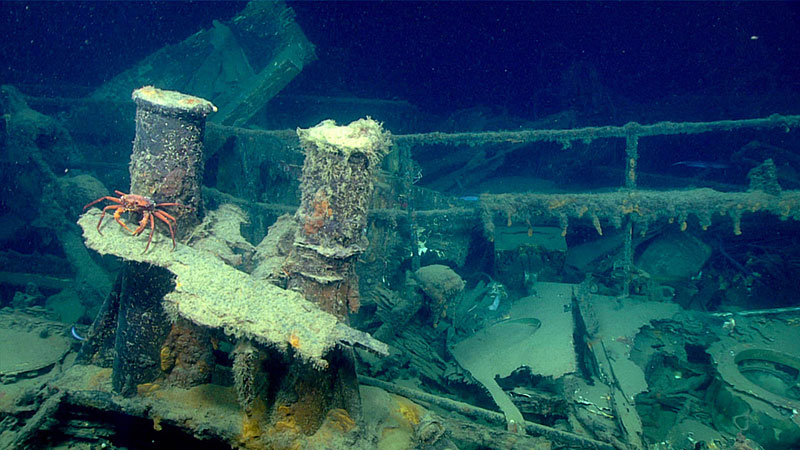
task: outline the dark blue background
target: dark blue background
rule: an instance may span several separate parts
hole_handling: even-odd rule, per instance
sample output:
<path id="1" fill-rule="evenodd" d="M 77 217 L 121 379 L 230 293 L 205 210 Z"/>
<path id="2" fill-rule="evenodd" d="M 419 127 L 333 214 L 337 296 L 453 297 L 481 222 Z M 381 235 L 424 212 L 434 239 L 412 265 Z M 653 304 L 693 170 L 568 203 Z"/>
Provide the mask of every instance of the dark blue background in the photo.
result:
<path id="1" fill-rule="evenodd" d="M 531 109 L 558 109 L 555 89 L 566 69 L 577 62 L 597 70 L 603 85 L 616 94 L 643 103 L 686 93 L 753 96 L 777 91 L 797 93 L 800 82 L 800 7 L 797 3 L 747 2 L 542 3 L 509 2 L 290 2 L 304 31 L 316 45 L 320 59 L 287 89 L 292 92 L 405 99 L 437 113 L 476 105 L 493 105 L 521 115 Z M 95 2 L 89 3 L 5 2 L 0 5 L 2 31 L 0 81 L 4 83 L 96 86 L 165 44 L 177 42 L 201 28 L 210 26 L 212 19 L 228 19 L 245 6 L 240 2 Z M 775 112 L 790 112 L 791 106 L 774 105 Z"/>

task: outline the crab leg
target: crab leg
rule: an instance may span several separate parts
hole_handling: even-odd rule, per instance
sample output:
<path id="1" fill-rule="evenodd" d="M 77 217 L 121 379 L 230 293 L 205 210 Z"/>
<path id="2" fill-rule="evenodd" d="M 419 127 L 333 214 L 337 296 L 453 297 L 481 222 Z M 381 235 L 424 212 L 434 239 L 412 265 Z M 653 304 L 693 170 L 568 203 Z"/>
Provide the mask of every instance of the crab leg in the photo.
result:
<path id="1" fill-rule="evenodd" d="M 142 218 L 139 223 L 138 228 L 132 233 L 135 237 L 142 233 L 147 224 L 148 220 L 149 213 L 145 211 L 145 212 L 142 213 Z"/>
<path id="2" fill-rule="evenodd" d="M 155 204 L 155 207 L 170 206 L 183 206 L 182 204 L 172 202 L 174 203 L 161 203 Z"/>
<path id="3" fill-rule="evenodd" d="M 172 238 L 173 244 L 173 251 L 176 247 L 175 239 L 174 232 L 171 222 L 167 218 L 173 220 L 171 221 L 177 222 L 175 218 L 163 211 L 156 210 L 153 214 L 168 225 L 170 233 Z"/>
<path id="4" fill-rule="evenodd" d="M 133 234 L 133 232 L 120 218 L 121 213 L 125 212 L 123 207 L 117 207 L 117 209 L 113 216 L 116 221 L 125 229 Z"/>
<path id="5" fill-rule="evenodd" d="M 121 207 L 117 205 L 109 205 L 104 208 L 103 207 L 102 213 L 99 220 L 96 228 L 99 234 L 102 235 L 102 231 L 101 233 L 100 228 L 103 219 L 106 214 L 106 210 L 111 209 L 117 208 L 117 209 Z"/>
<path id="6" fill-rule="evenodd" d="M 146 223 L 147 218 L 149 215 L 149 219 L 151 230 L 148 240 L 147 244 L 143 252 L 144 253 L 146 252 L 149 247 L 150 244 L 154 233 L 155 227 L 153 216 L 152 214 L 147 214 L 142 220 L 142 224 L 147 224 Z"/>
<path id="7" fill-rule="evenodd" d="M 106 200 L 114 202 L 120 204 L 122 203 L 120 199 L 114 197 L 108 196 L 104 196 L 84 206 L 83 209 L 84 211 L 88 208 L 104 200 Z"/>
<path id="8" fill-rule="evenodd" d="M 176 218 L 169 214 L 164 211 L 160 210 L 155 210 L 154 213 L 159 213 L 164 217 L 160 217 L 163 221 L 165 217 L 171 220 L 176 223 L 178 223 L 177 222 Z"/>

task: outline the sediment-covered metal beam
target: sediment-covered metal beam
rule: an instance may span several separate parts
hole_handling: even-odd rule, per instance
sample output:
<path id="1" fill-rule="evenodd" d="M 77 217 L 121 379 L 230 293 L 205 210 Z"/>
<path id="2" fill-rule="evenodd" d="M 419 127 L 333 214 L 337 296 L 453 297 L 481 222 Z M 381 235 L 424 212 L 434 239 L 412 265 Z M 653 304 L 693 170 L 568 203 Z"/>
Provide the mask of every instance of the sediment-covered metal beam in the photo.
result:
<path id="1" fill-rule="evenodd" d="M 111 254 L 127 260 L 164 267 L 175 275 L 174 289 L 164 296 L 164 307 L 173 317 L 180 316 L 199 325 L 223 330 L 229 334 L 285 349 L 291 345 L 299 356 L 319 366 L 326 365 L 322 355 L 339 342 L 361 345 L 380 354 L 388 354 L 386 345 L 366 334 L 340 324 L 334 315 L 324 312 L 315 304 L 306 300 L 298 293 L 282 289 L 266 281 L 254 279 L 204 252 L 179 243 L 176 249 L 172 251 L 170 238 L 159 233 L 154 236 L 151 248 L 144 254 L 141 250 L 146 236 L 132 237 L 119 227 L 112 226 L 104 227 L 102 236 L 96 231 L 96 225 L 100 210 L 90 210 L 82 216 L 78 223 L 83 228 L 86 245 L 102 254 Z"/>
<path id="2" fill-rule="evenodd" d="M 642 137 L 647 136 L 690 134 L 727 131 L 750 128 L 783 128 L 789 130 L 800 125 L 800 115 L 781 115 L 775 114 L 765 118 L 703 122 L 674 122 L 666 121 L 648 125 L 631 122 L 622 126 L 587 127 L 574 129 L 552 130 L 542 129 L 530 130 L 480 132 L 450 133 L 437 132 L 399 135 L 393 136 L 397 145 L 432 145 L 437 144 L 460 145 L 481 145 L 497 143 L 514 143 L 557 142 L 569 148 L 572 141 L 581 141 L 585 143 L 604 138 L 625 138 L 632 134 Z"/>
<path id="3" fill-rule="evenodd" d="M 603 233 L 602 222 L 607 222 L 618 228 L 622 226 L 624 218 L 628 217 L 645 229 L 648 224 L 660 219 L 665 219 L 677 223 L 681 230 L 686 230 L 690 216 L 697 217 L 700 227 L 707 229 L 715 216 L 730 216 L 734 234 L 741 234 L 741 216 L 748 212 L 767 212 L 784 219 L 800 220 L 800 191 L 785 191 L 776 195 L 757 190 L 746 192 L 720 192 L 709 189 L 695 189 L 691 190 L 661 191 L 627 190 L 603 193 L 549 194 L 530 193 L 520 194 L 481 195 L 480 203 L 487 233 L 491 236 L 494 231 L 493 217 L 500 215 L 509 223 L 531 223 L 544 220 L 557 220 L 562 228 L 562 233 L 566 234 L 570 219 L 588 218 L 599 234 Z"/>

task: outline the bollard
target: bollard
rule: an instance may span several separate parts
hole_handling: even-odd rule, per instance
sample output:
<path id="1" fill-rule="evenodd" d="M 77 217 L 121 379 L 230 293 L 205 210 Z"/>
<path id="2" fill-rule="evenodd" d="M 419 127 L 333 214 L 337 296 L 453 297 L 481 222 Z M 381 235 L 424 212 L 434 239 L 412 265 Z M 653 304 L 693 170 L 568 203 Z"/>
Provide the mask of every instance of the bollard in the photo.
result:
<path id="1" fill-rule="evenodd" d="M 182 206 L 169 207 L 169 213 L 176 218 L 175 234 L 177 239 L 188 236 L 194 226 L 200 222 L 203 212 L 201 185 L 203 170 L 203 138 L 206 116 L 217 108 L 208 101 L 176 92 L 160 90 L 149 85 L 133 92 L 133 99 L 137 105 L 136 120 L 136 132 L 130 166 L 131 182 L 131 193 L 147 197 L 156 203 L 177 203 Z M 112 378 L 113 391 L 125 396 L 134 396 L 143 384 L 152 383 L 169 372 L 166 377 L 169 382 L 172 371 L 179 377 L 172 382 L 185 387 L 207 381 L 212 350 L 199 346 L 209 341 L 201 336 L 203 331 L 187 324 L 172 324 L 162 306 L 162 297 L 172 290 L 172 275 L 165 269 L 140 263 L 127 263 L 123 269 L 118 298 L 119 304 Z M 183 357 L 181 366 L 177 372 L 173 361 L 180 355 L 192 355 L 187 363 Z M 171 332 L 185 336 L 179 339 L 170 335 Z M 176 347 L 175 342 L 183 343 L 182 347 Z"/>

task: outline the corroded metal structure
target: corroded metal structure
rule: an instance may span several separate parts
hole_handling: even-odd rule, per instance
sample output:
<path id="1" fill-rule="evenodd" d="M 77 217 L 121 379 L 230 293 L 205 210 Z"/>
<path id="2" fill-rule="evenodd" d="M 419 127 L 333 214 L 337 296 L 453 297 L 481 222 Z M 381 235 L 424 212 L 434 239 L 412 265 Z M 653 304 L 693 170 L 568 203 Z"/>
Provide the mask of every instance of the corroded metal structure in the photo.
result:
<path id="1" fill-rule="evenodd" d="M 775 180 L 765 180 L 763 173 L 771 173 L 767 168 L 751 172 L 751 186 L 747 192 L 722 193 L 709 189 L 670 191 L 647 191 L 638 189 L 639 140 L 644 137 L 697 134 L 715 132 L 729 132 L 751 129 L 781 129 L 787 132 L 800 126 L 800 115 L 785 116 L 776 114 L 765 118 L 703 122 L 663 122 L 647 125 L 631 122 L 623 126 L 606 126 L 559 130 L 532 130 L 458 133 L 450 134 L 436 132 L 395 136 L 396 145 L 403 147 L 427 145 L 462 145 L 479 146 L 488 144 L 554 142 L 569 150 L 574 142 L 588 144 L 599 139 L 625 139 L 625 159 L 624 184 L 619 192 L 610 193 L 550 194 L 519 194 L 481 195 L 479 204 L 487 236 L 491 239 L 494 229 L 493 220 L 496 215 L 502 216 L 509 225 L 514 222 L 529 223 L 537 219 L 544 220 L 553 219 L 557 221 L 565 234 L 570 219 L 588 218 L 597 231 L 602 235 L 602 220 L 624 230 L 625 238 L 623 269 L 625 274 L 623 295 L 628 297 L 631 274 L 633 270 L 633 241 L 634 225 L 640 226 L 639 232 L 645 232 L 649 223 L 662 218 L 678 224 L 683 231 L 687 228 L 687 218 L 691 215 L 696 216 L 704 229 L 710 225 L 714 213 L 731 216 L 734 234 L 741 234 L 741 217 L 743 213 L 763 211 L 777 215 L 783 219 L 800 220 L 800 195 L 796 192 L 781 192 L 770 187 L 775 185 Z"/>
<path id="2" fill-rule="evenodd" d="M 92 334 L 80 358 L 86 362 L 96 360 L 99 355 L 114 354 L 111 363 L 113 368 L 112 383 L 115 391 L 125 396 L 135 396 L 140 385 L 153 382 L 161 376 L 166 368 L 180 375 L 174 381 L 187 387 L 206 380 L 210 376 L 211 350 L 198 343 L 205 340 L 200 331 L 173 324 L 162 305 L 162 298 L 173 289 L 172 275 L 164 269 L 136 262 L 127 262 L 92 329 Z M 134 91 L 133 98 L 137 105 L 136 132 L 131 160 L 131 191 L 149 198 L 182 205 L 176 213 L 178 238 L 186 236 L 202 216 L 203 134 L 206 116 L 217 109 L 211 102 L 175 92 L 145 87 Z M 168 336 L 176 330 L 185 337 L 179 350 Z M 177 364 L 178 352 L 191 356 Z M 113 351 L 103 347 L 110 344 L 113 338 Z"/>

